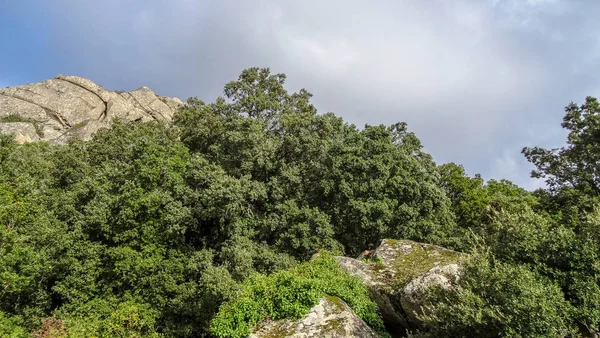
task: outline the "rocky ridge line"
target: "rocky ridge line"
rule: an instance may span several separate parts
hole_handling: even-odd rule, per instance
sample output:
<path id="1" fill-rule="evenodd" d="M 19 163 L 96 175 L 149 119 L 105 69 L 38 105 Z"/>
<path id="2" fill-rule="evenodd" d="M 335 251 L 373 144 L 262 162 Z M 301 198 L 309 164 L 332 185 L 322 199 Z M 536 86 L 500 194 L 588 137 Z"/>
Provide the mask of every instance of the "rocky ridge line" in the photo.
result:
<path id="1" fill-rule="evenodd" d="M 54 78 L 42 82 L 0 89 L 0 133 L 12 134 L 18 143 L 45 141 L 59 144 L 65 143 L 71 136 L 87 140 L 99 129 L 108 127 L 114 118 L 132 121 L 170 121 L 176 110 L 184 104 L 180 99 L 161 96 L 157 96 L 150 88 L 144 87 L 128 92 L 109 91 L 88 79 L 75 76 L 59 75 Z"/>

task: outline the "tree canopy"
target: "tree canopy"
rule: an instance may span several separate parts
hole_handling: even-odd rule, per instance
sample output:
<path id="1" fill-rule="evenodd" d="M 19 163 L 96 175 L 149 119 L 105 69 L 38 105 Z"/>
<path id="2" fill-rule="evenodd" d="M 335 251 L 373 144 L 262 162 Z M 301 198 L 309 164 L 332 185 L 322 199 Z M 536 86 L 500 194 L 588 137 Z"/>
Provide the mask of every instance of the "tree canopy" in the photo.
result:
<path id="1" fill-rule="evenodd" d="M 0 136 L 0 337 L 153 337 L 244 336 L 253 324 L 265 317 L 301 317 L 324 293 L 344 299 L 367 323 L 385 335 L 381 319 L 366 289 L 335 265 L 330 255 L 356 256 L 364 250 L 373 249 L 382 238 L 409 239 L 463 251 L 473 257 L 456 289 L 436 291 L 429 300 L 424 332 L 410 334 L 465 336 L 477 332 L 484 336 L 541 336 L 592 333 L 600 330 L 600 161 L 600 105 L 590 96 L 583 105 L 569 104 L 563 124 L 570 132 L 566 147 L 558 149 L 524 148 L 524 155 L 537 167 L 532 176 L 547 178 L 548 189 L 531 193 L 506 180 L 485 181 L 479 174 L 471 178 L 462 166 L 452 163 L 437 165 L 405 123 L 356 127 L 332 113 L 318 113 L 307 90 L 290 93 L 285 88 L 285 75 L 251 67 L 225 86 L 224 95 L 209 103 L 191 97 L 170 123 L 114 121 L 109 129 L 101 130 L 89 141 L 70 140 L 65 146 L 42 142 L 17 145 L 9 136 Z M 310 260 L 317 251 L 323 255 Z"/>

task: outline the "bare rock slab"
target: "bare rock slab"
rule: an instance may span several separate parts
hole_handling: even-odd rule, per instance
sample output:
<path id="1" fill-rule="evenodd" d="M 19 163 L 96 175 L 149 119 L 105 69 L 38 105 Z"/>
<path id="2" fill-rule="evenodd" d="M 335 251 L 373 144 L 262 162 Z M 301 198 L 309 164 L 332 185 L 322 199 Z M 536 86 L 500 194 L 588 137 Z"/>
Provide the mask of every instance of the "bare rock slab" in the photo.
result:
<path id="1" fill-rule="evenodd" d="M 59 144 L 64 143 L 70 138 L 75 137 L 87 140 L 91 138 L 96 131 L 109 126 L 114 117 L 130 121 L 159 121 L 170 122 L 175 112 L 185 104 L 181 100 L 157 95 L 150 89 L 145 86 L 131 92 L 121 92 L 109 91 L 88 79 L 75 76 L 59 75 L 54 78 L 42 82 L 0 89 L 0 118 L 17 116 L 24 120 L 33 121 L 38 131 L 37 137 L 29 133 L 23 134 L 25 126 L 4 126 L 0 131 L 5 133 L 9 132 L 19 138 L 19 142 L 48 141 Z M 14 128 L 21 129 L 18 133 Z"/>

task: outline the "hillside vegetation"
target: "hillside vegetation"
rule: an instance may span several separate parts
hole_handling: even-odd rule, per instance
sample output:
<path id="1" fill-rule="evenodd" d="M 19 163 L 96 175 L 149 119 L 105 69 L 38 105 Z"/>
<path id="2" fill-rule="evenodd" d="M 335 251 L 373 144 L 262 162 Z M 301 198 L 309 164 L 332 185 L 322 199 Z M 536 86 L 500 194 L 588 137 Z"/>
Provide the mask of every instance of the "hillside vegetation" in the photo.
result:
<path id="1" fill-rule="evenodd" d="M 299 318 L 325 294 L 343 299 L 371 328 L 386 336 L 382 318 L 364 286 L 337 267 L 331 255 L 356 256 L 386 238 L 411 240 L 439 245 L 466 253 L 471 257 L 456 288 L 431 292 L 421 330 L 409 333 L 419 337 L 555 337 L 593 335 L 600 327 L 600 104 L 589 96 L 583 105 L 569 104 L 562 126 L 570 132 L 564 149 L 524 148 L 523 153 L 536 168 L 533 176 L 547 179 L 548 189 L 529 192 L 505 180 L 484 182 L 480 176 L 471 177 L 456 163 L 437 165 L 405 123 L 357 128 L 332 113 L 318 114 L 306 89 L 290 94 L 284 87 L 285 76 L 253 67 L 225 86 L 223 96 L 208 104 L 192 97 L 170 122 L 127 122 L 116 120 L 109 129 L 100 130 L 90 141 L 70 140 L 65 146 L 41 142 L 18 145 L 8 136 L 0 136 L 0 337 L 242 337 L 264 318 Z"/>

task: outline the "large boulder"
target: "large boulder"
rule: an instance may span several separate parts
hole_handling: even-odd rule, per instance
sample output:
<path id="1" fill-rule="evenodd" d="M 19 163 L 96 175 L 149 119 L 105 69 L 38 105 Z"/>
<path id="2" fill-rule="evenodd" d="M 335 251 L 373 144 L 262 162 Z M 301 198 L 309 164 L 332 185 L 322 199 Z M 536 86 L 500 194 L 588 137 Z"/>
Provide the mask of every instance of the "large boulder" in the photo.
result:
<path id="1" fill-rule="evenodd" d="M 286 319 L 274 321 L 270 320 L 266 320 L 258 324 L 256 328 L 250 337 L 255 338 L 295 337 L 300 338 L 316 337 L 331 338 L 375 338 L 379 335 L 374 331 L 352 311 L 350 307 L 340 299 L 336 297 L 326 296 L 303 317 L 297 320 L 292 320 Z"/>
<path id="2" fill-rule="evenodd" d="M 359 278 L 370 290 L 372 299 L 378 304 L 384 320 L 390 332 L 404 333 L 408 329 L 419 328 L 421 323 L 418 318 L 425 301 L 424 297 L 427 291 L 436 286 L 450 289 L 460 276 L 460 264 L 463 257 L 461 253 L 434 245 L 405 240 L 398 240 L 384 239 L 374 251 L 363 254 L 357 259 L 345 257 L 337 257 L 338 264 L 353 276 Z"/>
<path id="3" fill-rule="evenodd" d="M 174 112 L 184 104 L 181 100 L 157 95 L 146 86 L 130 92 L 120 92 L 110 91 L 98 85 L 89 79 L 73 76 L 58 75 L 53 79 L 31 84 L 0 89 L 0 121 L 16 116 L 35 125 L 37 138 L 29 134 L 25 135 L 21 131 L 15 132 L 14 128 L 21 129 L 25 126 L 4 126 L 0 129 L 1 133 L 11 132 L 16 137 L 20 137 L 20 142 L 28 142 L 41 140 L 56 143 L 63 143 L 71 137 L 89 139 L 98 129 L 108 127 L 113 118 L 119 118 L 131 121 L 146 121 L 155 120 L 168 122 L 172 119 Z"/>
<path id="4" fill-rule="evenodd" d="M 446 289 L 452 288 L 460 276 L 460 266 L 454 262 L 450 264 L 441 266 L 436 266 L 424 274 L 413 279 L 405 286 L 399 294 L 400 298 L 400 304 L 409 321 L 420 326 L 421 322 L 416 315 L 423 313 L 421 309 L 425 302 L 426 292 L 434 286 Z"/>

